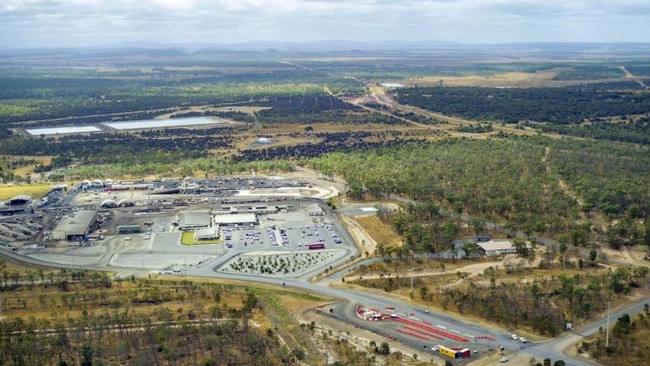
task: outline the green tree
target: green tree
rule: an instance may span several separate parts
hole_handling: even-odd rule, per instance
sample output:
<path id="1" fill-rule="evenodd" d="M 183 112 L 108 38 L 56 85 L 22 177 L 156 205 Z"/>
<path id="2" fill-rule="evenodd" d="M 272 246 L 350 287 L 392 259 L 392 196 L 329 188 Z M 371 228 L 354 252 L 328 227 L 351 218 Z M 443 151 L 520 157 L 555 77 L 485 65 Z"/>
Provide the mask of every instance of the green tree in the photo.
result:
<path id="1" fill-rule="evenodd" d="M 568 248 L 568 247 L 565 242 L 561 242 L 559 245 L 559 251 L 560 255 L 559 260 L 562 267 L 563 268 L 565 268 L 566 259 L 565 254 Z"/>
<path id="2" fill-rule="evenodd" d="M 622 316 L 618 318 L 612 330 L 612 332 L 616 335 L 625 334 L 629 334 L 630 330 L 631 320 L 629 315 L 627 314 L 623 314 Z"/>
<path id="3" fill-rule="evenodd" d="M 561 274 L 557 277 L 560 281 L 562 286 L 560 295 L 568 300 L 569 304 L 570 311 L 573 307 L 573 301 L 575 293 L 575 282 L 573 277 L 571 277 Z"/>
<path id="4" fill-rule="evenodd" d="M 82 349 L 81 352 L 82 359 L 80 364 L 83 366 L 92 366 L 93 364 L 94 350 L 91 344 L 85 344 Z"/>
<path id="5" fill-rule="evenodd" d="M 379 348 L 379 354 L 385 355 L 389 355 L 390 353 L 390 347 L 388 343 L 386 342 L 382 342 Z"/>
<path id="6" fill-rule="evenodd" d="M 9 275 L 9 271 L 6 263 L 4 259 L 1 259 L 0 262 L 0 276 L 1 274 L 3 279 L 4 285 L 4 287 L 7 287 L 7 283 Z"/>
<path id="7" fill-rule="evenodd" d="M 523 238 L 515 238 L 512 242 L 518 256 L 525 258 L 529 255 L 528 254 L 529 249 L 526 242 Z"/>
<path id="8" fill-rule="evenodd" d="M 595 266 L 597 257 L 598 257 L 598 252 L 594 249 L 592 248 L 589 253 L 589 258 L 590 264 L 593 268 Z"/>

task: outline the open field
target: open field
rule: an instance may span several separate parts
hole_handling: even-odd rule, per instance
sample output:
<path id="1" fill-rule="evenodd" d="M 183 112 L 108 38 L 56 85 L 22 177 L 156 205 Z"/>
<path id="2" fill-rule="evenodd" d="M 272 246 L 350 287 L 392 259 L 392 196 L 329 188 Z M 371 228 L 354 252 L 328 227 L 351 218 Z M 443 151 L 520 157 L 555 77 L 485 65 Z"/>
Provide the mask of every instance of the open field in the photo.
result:
<path id="1" fill-rule="evenodd" d="M 388 225 L 382 222 L 374 215 L 364 216 L 356 217 L 355 220 L 363 227 L 365 231 L 371 235 L 375 242 L 380 243 L 387 247 L 397 248 L 402 245 L 400 238 L 394 230 Z"/>
<path id="2" fill-rule="evenodd" d="M 186 245 L 198 245 L 219 244 L 223 244 L 223 240 L 222 239 L 212 240 L 194 240 L 194 233 L 191 231 L 187 231 L 182 233 L 181 240 L 181 244 Z"/>
<path id="3" fill-rule="evenodd" d="M 407 81 L 408 85 L 437 85 L 452 86 L 474 86 L 497 87 L 529 87 L 562 86 L 571 84 L 559 85 L 561 84 L 552 80 L 557 74 L 559 70 L 545 70 L 536 72 L 512 72 L 500 74 L 492 74 L 483 76 L 479 75 L 459 76 L 432 76 L 428 77 L 411 79 Z"/>
<path id="4" fill-rule="evenodd" d="M 49 183 L 35 183 L 31 184 L 6 184 L 0 185 L 0 200 L 6 200 L 16 196 L 23 195 L 27 195 L 34 199 L 38 199 L 45 195 L 51 188 L 53 186 Z"/>

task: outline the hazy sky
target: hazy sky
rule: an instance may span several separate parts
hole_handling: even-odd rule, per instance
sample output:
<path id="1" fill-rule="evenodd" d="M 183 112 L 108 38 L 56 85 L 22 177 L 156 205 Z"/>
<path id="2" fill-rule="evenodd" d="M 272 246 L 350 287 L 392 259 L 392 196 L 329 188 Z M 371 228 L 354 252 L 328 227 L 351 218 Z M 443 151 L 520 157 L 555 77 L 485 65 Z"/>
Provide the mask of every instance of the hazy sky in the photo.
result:
<path id="1" fill-rule="evenodd" d="M 477 43 L 530 42 L 539 41 L 588 42 L 650 42 L 650 0 L 164 0 L 0 0 L 0 47 L 81 46 L 111 44 L 125 42 L 153 42 L 176 43 L 192 42 L 225 43 L 256 41 L 295 41 L 342 40 L 365 41 L 398 40 L 432 40 Z"/>

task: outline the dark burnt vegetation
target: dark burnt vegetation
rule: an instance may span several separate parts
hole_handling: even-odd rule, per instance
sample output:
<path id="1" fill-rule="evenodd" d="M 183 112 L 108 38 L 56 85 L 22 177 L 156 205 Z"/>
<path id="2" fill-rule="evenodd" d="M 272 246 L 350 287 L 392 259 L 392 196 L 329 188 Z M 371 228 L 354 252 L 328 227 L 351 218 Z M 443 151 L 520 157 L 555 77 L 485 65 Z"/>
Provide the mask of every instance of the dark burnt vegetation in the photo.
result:
<path id="1" fill-rule="evenodd" d="M 403 134 L 396 132 L 392 133 L 382 132 L 358 131 L 350 131 L 346 132 L 324 133 L 316 133 L 310 136 L 314 139 L 313 143 L 296 144 L 288 146 L 282 146 L 254 149 L 247 149 L 239 151 L 237 155 L 233 157 L 233 161 L 243 161 L 250 162 L 260 160 L 295 159 L 320 157 L 333 152 L 360 151 L 369 150 L 386 147 L 397 146 L 408 143 L 421 142 L 425 140 L 401 136 Z"/>
<path id="2" fill-rule="evenodd" d="M 571 124 L 580 123 L 586 120 L 601 117 L 638 115 L 647 113 L 647 107 L 650 103 L 650 94 L 620 91 L 583 90 L 578 88 L 497 88 L 475 87 L 420 87 L 422 88 L 402 89 L 396 92 L 396 99 L 401 103 L 449 115 L 472 119 L 513 123 L 531 121 L 558 124 Z"/>
<path id="3" fill-rule="evenodd" d="M 223 133 L 225 129 L 172 129 L 144 131 L 137 133 L 95 133 L 84 135 L 65 135 L 58 138 L 17 137 L 4 140 L 0 150 L 1 154 L 14 155 L 55 156 L 50 166 L 38 166 L 37 172 L 49 171 L 56 168 L 61 168 L 74 161 L 78 161 L 88 164 L 126 163 L 173 163 L 181 159 L 191 159 L 209 156 L 210 149 L 228 149 L 233 148 L 231 135 Z"/>
<path id="4" fill-rule="evenodd" d="M 404 122 L 396 118 L 377 113 L 369 113 L 360 107 L 347 103 L 335 97 L 322 93 L 311 93 L 300 95 L 282 95 L 270 96 L 256 105 L 271 107 L 257 113 L 258 120 L 263 123 L 326 123 L 331 122 L 347 124 L 362 124 L 366 123 L 396 125 L 404 125 Z"/>

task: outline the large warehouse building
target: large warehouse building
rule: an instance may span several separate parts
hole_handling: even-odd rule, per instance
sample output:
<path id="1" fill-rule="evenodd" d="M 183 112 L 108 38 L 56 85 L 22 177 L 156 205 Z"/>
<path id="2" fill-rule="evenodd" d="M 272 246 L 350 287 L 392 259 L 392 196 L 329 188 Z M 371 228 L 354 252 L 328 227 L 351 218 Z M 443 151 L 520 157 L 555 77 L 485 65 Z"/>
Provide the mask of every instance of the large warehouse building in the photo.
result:
<path id="1" fill-rule="evenodd" d="M 98 212 L 94 210 L 83 210 L 77 212 L 72 218 L 63 218 L 52 232 L 52 240 L 61 240 L 74 241 L 85 240 L 90 232 L 92 226 L 96 221 Z"/>
<path id="2" fill-rule="evenodd" d="M 214 222 L 220 226 L 253 226 L 258 224 L 258 219 L 256 215 L 252 213 L 247 213 L 245 214 L 240 214 L 218 215 L 214 216 Z"/>
<path id="3" fill-rule="evenodd" d="M 180 213 L 179 217 L 179 221 L 178 225 L 180 230 L 190 230 L 197 229 L 208 228 L 212 226 L 211 214 L 206 211 L 190 211 L 186 212 Z"/>

